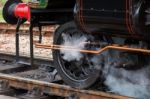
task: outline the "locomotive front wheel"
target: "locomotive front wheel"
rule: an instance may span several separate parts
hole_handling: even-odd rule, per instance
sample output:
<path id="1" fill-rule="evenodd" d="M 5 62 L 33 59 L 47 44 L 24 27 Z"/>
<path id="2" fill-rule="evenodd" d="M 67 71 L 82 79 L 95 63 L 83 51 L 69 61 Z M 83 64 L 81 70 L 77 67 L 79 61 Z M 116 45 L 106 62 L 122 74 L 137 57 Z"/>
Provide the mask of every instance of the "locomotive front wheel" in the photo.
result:
<path id="1" fill-rule="evenodd" d="M 80 55 L 75 57 L 76 58 L 71 57 L 71 53 L 77 54 L 76 52 L 70 51 L 66 51 L 66 54 L 68 54 L 68 59 L 63 57 L 65 53 L 64 52 L 63 54 L 61 50 L 53 50 L 53 56 L 55 65 L 59 75 L 60 75 L 64 82 L 73 87 L 78 88 L 87 88 L 91 86 L 96 82 L 99 77 L 99 71 L 95 70 L 97 69 L 92 69 L 92 68 L 89 63 L 87 57 L 89 56 L 82 53 L 78 52 L 77 53 Z M 76 42 L 77 45 L 79 45 L 78 39 L 82 40 L 84 39 L 83 35 L 85 35 L 79 31 L 76 26 L 74 22 L 72 21 L 67 23 L 63 25 L 62 25 L 58 28 L 54 34 L 54 44 L 59 45 L 64 45 L 64 43 L 67 37 L 67 43 L 74 42 Z M 81 56 L 83 57 L 81 58 L 80 56 Z M 79 58 L 81 59 L 77 59 L 78 58 Z M 74 46 L 73 44 L 72 46 Z"/>

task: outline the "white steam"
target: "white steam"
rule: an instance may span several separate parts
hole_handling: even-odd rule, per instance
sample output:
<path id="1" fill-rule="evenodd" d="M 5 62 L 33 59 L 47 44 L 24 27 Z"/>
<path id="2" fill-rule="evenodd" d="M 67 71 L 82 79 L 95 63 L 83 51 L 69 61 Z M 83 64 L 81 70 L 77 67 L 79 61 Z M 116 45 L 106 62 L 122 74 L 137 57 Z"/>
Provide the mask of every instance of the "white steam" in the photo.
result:
<path id="1" fill-rule="evenodd" d="M 143 99 L 149 99 L 150 97 L 150 86 L 135 84 L 130 82 L 123 78 L 118 78 L 114 76 L 110 75 L 108 75 L 106 79 L 105 83 L 109 88 L 112 92 L 117 93 L 121 95 L 129 96 L 131 97 Z"/>
<path id="2" fill-rule="evenodd" d="M 86 36 L 85 36 L 81 34 L 80 34 L 76 33 L 78 34 L 73 34 L 73 36 L 67 35 L 68 34 L 63 34 L 63 39 L 64 41 L 62 45 L 65 46 L 69 46 L 74 48 L 78 50 L 82 50 L 84 48 L 84 44 L 83 43 L 87 40 Z M 84 55 L 79 52 L 80 51 L 67 50 L 63 50 L 63 49 L 59 52 L 61 52 L 62 55 L 63 53 L 63 59 L 69 61 L 75 60 L 79 61 L 83 56 Z"/>
<path id="3" fill-rule="evenodd" d="M 113 51 L 109 51 L 111 52 L 106 54 L 109 56 L 107 56 L 103 70 L 102 70 L 104 75 L 106 79 L 104 82 L 105 84 L 111 91 L 112 92 L 122 95 L 128 96 L 136 98 L 145 99 L 150 99 L 150 70 L 150 66 L 146 66 L 140 69 L 136 70 L 126 70 L 123 68 L 117 68 L 113 66 L 112 62 L 116 61 L 117 60 L 122 60 L 117 57 L 117 55 L 121 52 Z"/>
<path id="4" fill-rule="evenodd" d="M 150 65 L 137 70 L 126 70 L 122 68 L 116 68 L 113 63 L 119 60 L 121 60 L 122 59 L 118 57 L 119 51 L 110 50 L 100 55 L 94 55 L 96 56 L 88 59 L 92 62 L 96 69 L 102 70 L 103 75 L 105 79 L 104 83 L 110 90 L 112 92 L 122 95 L 138 98 L 143 99 L 150 99 Z M 82 35 L 77 34 L 72 36 L 64 34 L 63 37 L 63 39 L 64 41 L 62 45 L 66 46 L 70 46 L 75 48 L 79 50 L 81 50 L 85 48 L 85 45 L 81 43 L 83 43 L 88 40 L 87 36 L 80 34 Z M 63 54 L 62 58 L 68 61 L 76 60 L 78 61 L 82 60 L 83 56 L 83 54 L 78 51 L 65 50 L 61 50 L 61 54 Z"/>

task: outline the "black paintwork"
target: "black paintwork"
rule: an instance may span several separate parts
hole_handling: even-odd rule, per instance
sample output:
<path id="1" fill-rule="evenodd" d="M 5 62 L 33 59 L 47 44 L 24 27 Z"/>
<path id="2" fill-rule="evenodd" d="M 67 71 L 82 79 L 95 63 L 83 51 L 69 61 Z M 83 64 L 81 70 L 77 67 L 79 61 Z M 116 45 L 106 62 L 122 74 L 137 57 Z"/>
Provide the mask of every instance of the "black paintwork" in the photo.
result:
<path id="1" fill-rule="evenodd" d="M 31 8 L 30 11 L 31 11 L 30 14 L 31 16 L 30 23 L 36 25 L 34 24 L 39 25 L 39 24 L 41 25 L 45 25 L 50 24 L 54 25 L 55 24 L 63 24 L 69 21 L 72 21 L 73 19 L 73 11 L 75 3 L 75 0 L 62 0 L 58 2 L 57 0 L 48 0 L 48 3 L 46 8 Z M 15 9 L 15 7 L 20 3 L 22 3 L 22 0 L 8 0 L 5 4 L 3 8 L 3 17 L 6 22 L 10 24 L 17 24 L 17 22 L 19 18 L 14 15 Z"/>
<path id="2" fill-rule="evenodd" d="M 80 29 L 87 33 L 97 34 L 106 35 L 111 35 L 121 37 L 125 37 L 143 40 L 149 40 L 150 32 L 150 27 L 149 29 L 150 23 L 150 0 L 75 0 L 58 0 L 60 1 L 54 0 L 48 0 L 48 4 L 47 8 L 43 9 L 31 9 L 31 19 L 35 21 L 33 22 L 39 24 L 39 22 L 41 23 L 62 24 L 71 20 L 73 20 L 73 16 Z M 21 0 L 8 0 L 4 7 L 3 12 L 4 19 L 9 23 L 14 24 L 18 23 L 17 22 L 17 18 L 11 13 L 15 10 L 9 10 L 14 3 L 18 3 L 18 1 L 21 2 Z"/>
<path id="3" fill-rule="evenodd" d="M 107 35 L 113 35 L 121 37 L 126 37 L 140 39 L 149 40 L 150 32 L 149 27 L 145 25 L 145 24 L 147 20 L 145 19 L 146 15 L 145 11 L 150 7 L 150 4 L 148 0 L 77 0 L 77 6 L 75 12 L 75 17 L 76 21 L 81 29 L 86 32 L 89 33 L 95 33 Z"/>
<path id="4" fill-rule="evenodd" d="M 72 8 L 74 5 L 75 4 L 75 0 L 58 0 L 60 1 L 56 0 L 48 0 L 48 5 L 47 6 L 48 10 L 50 8 Z"/>

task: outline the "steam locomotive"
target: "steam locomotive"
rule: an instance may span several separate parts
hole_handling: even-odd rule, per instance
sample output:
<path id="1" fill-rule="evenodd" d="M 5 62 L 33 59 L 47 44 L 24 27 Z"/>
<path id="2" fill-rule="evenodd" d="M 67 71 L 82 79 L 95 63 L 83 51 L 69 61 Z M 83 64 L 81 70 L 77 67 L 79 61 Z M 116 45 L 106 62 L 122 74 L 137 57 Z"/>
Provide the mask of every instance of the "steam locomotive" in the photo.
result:
<path id="1" fill-rule="evenodd" d="M 20 18 L 24 20 L 28 20 L 32 25 L 32 23 L 39 24 L 59 24 L 59 26 L 55 32 L 53 40 L 54 40 L 52 47 L 53 51 L 53 56 L 56 68 L 58 72 L 64 81 L 68 84 L 73 87 L 82 88 L 87 88 L 93 85 L 98 81 L 101 82 L 105 82 L 107 79 L 108 72 L 111 72 L 111 74 L 121 78 L 120 79 L 124 77 L 123 74 L 114 74 L 116 73 L 125 71 L 128 72 L 134 72 L 149 68 L 150 40 L 149 38 L 150 34 L 150 0 L 58 0 L 36 0 L 24 3 L 20 0 L 8 0 L 5 5 L 3 9 L 3 16 L 7 23 L 13 24 L 17 24 L 17 20 Z M 133 79 L 128 78 L 128 81 L 132 81 Z"/>

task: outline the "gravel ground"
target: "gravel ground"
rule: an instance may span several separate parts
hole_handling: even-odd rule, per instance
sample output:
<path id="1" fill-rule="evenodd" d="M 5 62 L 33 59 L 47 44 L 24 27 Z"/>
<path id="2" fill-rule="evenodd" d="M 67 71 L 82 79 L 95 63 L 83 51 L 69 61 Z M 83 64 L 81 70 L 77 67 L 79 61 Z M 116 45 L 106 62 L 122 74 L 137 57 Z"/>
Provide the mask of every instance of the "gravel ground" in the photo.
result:
<path id="1" fill-rule="evenodd" d="M 12 53 L 10 54 L 15 53 L 15 33 L 8 33 L 4 31 L 0 31 L 0 52 L 3 53 L 9 53 L 7 54 Z M 24 56 L 28 56 L 30 52 L 29 41 L 29 35 L 23 34 L 21 35 L 20 36 L 20 54 Z M 46 49 L 36 48 L 34 47 L 35 50 L 34 51 L 35 57 L 41 57 L 39 58 L 43 57 L 41 58 L 51 59 L 52 57 L 52 53 L 50 49 Z M 53 36 L 43 36 L 42 44 L 51 44 L 53 42 L 52 37 Z M 38 40 L 38 36 L 34 36 L 34 41 L 37 41 Z"/>
<path id="2" fill-rule="evenodd" d="M 47 70 L 43 70 L 39 69 L 32 70 L 19 73 L 12 74 L 15 76 L 20 76 L 20 77 L 32 79 L 37 80 L 49 82 L 58 81 L 56 80 L 61 80 L 60 76 L 58 74 L 54 74 L 54 70 L 52 73 L 52 71 L 48 71 L 48 67 Z"/>
<path id="3" fill-rule="evenodd" d="M 19 98 L 9 97 L 11 96 L 0 95 L 0 99 L 17 99 Z"/>

